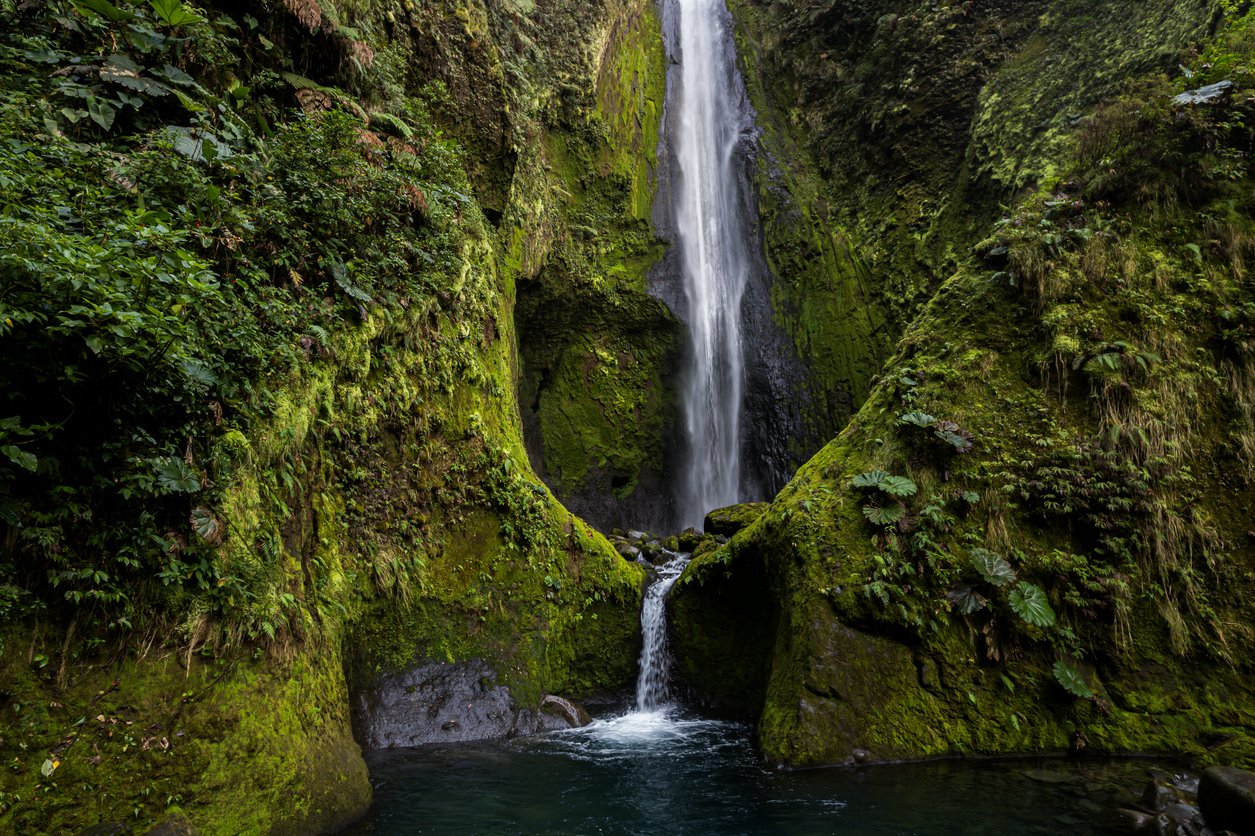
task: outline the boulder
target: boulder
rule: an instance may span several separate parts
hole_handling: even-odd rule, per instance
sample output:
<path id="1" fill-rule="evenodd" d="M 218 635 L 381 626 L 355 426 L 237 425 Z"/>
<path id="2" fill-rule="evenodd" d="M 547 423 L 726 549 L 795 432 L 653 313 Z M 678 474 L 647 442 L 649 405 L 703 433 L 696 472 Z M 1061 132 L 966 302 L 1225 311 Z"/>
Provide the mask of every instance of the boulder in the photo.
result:
<path id="1" fill-rule="evenodd" d="M 515 705 L 508 688 L 497 686 L 495 672 L 484 660 L 471 660 L 452 664 L 430 662 L 404 673 L 381 677 L 356 696 L 353 715 L 355 735 L 365 750 L 416 746 L 429 743 L 462 742 L 529 734 L 583 725 L 582 718 L 587 716 L 571 702 L 558 697 L 547 697 L 536 711 Z"/>
<path id="2" fill-rule="evenodd" d="M 1232 767 L 1211 767 L 1204 772 L 1200 781 L 1198 796 L 1198 804 L 1209 828 L 1214 831 L 1229 830 L 1240 836 L 1255 836 L 1255 773 Z"/>
<path id="3" fill-rule="evenodd" d="M 640 549 L 636 546 L 625 543 L 618 543 L 614 545 L 616 550 L 624 559 L 630 560 L 634 560 L 640 556 Z"/>
<path id="4" fill-rule="evenodd" d="M 769 503 L 762 502 L 733 505 L 710 511 L 704 519 L 704 530 L 706 534 L 712 534 L 730 537 L 752 524 L 769 507 Z"/>
<path id="5" fill-rule="evenodd" d="M 703 538 L 693 550 L 692 555 L 692 559 L 696 560 L 717 550 L 720 545 L 714 537 L 707 536 Z"/>
<path id="6" fill-rule="evenodd" d="M 680 533 L 677 538 L 679 550 L 686 552 L 692 552 L 702 540 L 703 534 L 694 528 L 690 527 Z"/>

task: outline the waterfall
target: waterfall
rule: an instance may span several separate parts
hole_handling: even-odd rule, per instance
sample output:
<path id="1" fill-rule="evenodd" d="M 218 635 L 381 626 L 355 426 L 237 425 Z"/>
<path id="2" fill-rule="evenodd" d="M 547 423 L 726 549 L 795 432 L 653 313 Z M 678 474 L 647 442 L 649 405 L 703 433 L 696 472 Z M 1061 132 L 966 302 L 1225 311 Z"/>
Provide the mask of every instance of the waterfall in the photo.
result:
<path id="1" fill-rule="evenodd" d="M 680 171 L 675 192 L 675 218 L 693 346 L 683 385 L 683 409 L 691 452 L 679 505 L 683 525 L 700 525 L 706 511 L 737 502 L 740 482 L 739 429 L 744 374 L 740 328 L 740 307 L 750 270 L 750 199 L 738 170 L 742 137 L 752 130 L 753 116 L 737 66 L 729 14 L 722 0 L 677 0 L 679 17 L 680 82 L 675 153 Z"/>
<path id="2" fill-rule="evenodd" d="M 682 572 L 689 559 L 689 554 L 673 554 L 671 559 L 657 569 L 657 576 L 646 592 L 642 607 L 641 622 L 643 643 L 640 661 L 640 670 L 637 686 L 637 710 L 641 713 L 655 712 L 664 705 L 668 697 L 669 657 L 667 650 L 665 604 L 668 593 Z"/>

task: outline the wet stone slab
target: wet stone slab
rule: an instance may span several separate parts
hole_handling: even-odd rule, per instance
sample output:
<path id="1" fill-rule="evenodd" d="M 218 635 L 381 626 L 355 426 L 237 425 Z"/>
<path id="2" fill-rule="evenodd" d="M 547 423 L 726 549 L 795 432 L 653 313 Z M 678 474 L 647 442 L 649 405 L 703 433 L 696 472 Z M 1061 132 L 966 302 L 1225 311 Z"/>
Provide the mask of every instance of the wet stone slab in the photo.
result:
<path id="1" fill-rule="evenodd" d="M 498 686 L 495 674 L 488 664 L 479 659 L 456 663 L 429 662 L 404 673 L 381 677 L 357 695 L 354 701 L 353 723 L 356 737 L 364 750 L 419 746 L 432 743 L 468 742 L 558 730 L 586 724 L 588 715 L 578 705 L 560 697 L 546 696 L 538 711 L 516 706 L 507 688 Z"/>

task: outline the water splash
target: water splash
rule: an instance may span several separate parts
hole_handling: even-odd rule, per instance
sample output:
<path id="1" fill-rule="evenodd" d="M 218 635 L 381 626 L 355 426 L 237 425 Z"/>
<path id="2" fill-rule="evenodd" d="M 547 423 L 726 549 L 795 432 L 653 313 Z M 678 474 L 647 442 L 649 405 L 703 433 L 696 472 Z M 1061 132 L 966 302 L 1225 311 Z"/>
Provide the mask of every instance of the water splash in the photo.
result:
<path id="1" fill-rule="evenodd" d="M 658 712 L 666 705 L 669 694 L 670 661 L 667 645 L 667 630 L 665 612 L 665 603 L 668 594 L 690 559 L 689 553 L 667 553 L 673 556 L 666 563 L 657 568 L 657 578 L 647 589 L 642 607 L 641 621 L 643 644 L 640 660 L 640 670 L 637 686 L 637 713 L 642 714 Z"/>
<path id="2" fill-rule="evenodd" d="M 700 525 L 706 511 L 737 502 L 740 482 L 739 429 L 744 374 L 740 328 L 740 304 L 750 272 L 749 242 L 750 199 L 738 170 L 740 143 L 753 126 L 753 116 L 736 63 L 735 46 L 731 36 L 731 18 L 722 0 L 678 0 L 681 69 L 678 107 L 679 123 L 675 146 L 680 171 L 675 195 L 676 231 L 680 246 L 693 349 L 684 380 L 684 412 L 691 454 L 679 510 L 684 525 Z"/>

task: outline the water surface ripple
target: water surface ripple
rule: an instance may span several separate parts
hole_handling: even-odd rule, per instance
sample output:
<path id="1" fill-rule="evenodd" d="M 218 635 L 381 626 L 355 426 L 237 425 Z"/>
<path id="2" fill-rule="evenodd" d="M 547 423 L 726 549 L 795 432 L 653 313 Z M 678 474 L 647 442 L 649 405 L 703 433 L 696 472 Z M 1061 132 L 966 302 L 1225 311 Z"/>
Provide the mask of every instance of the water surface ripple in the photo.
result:
<path id="1" fill-rule="evenodd" d="M 430 834 L 524 834 L 528 836 L 612 834 L 624 836 L 758 836 L 764 834 L 871 836 L 1109 836 L 1100 821 L 1111 806 L 1128 806 L 1147 780 L 1147 761 L 991 761 L 957 760 L 890 766 L 779 771 L 766 767 L 754 756 L 748 724 L 705 718 L 668 704 L 658 710 L 598 720 L 586 728 L 509 741 L 381 752 L 369 758 L 376 800 L 367 818 L 347 830 L 352 836 Z"/>

